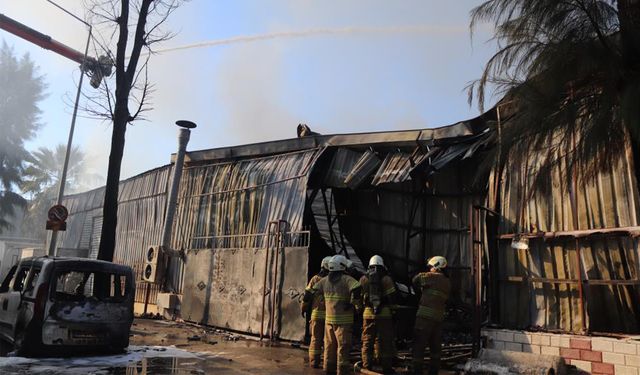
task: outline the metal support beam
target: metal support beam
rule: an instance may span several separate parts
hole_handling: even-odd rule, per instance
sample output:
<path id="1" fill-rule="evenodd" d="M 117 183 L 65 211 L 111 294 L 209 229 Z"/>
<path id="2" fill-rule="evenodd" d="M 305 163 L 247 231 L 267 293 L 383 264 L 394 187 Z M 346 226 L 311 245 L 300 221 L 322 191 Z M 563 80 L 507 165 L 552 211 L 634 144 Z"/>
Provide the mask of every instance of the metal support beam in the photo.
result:
<path id="1" fill-rule="evenodd" d="M 471 253 L 472 265 L 472 274 L 474 282 L 474 302 L 473 325 L 473 354 L 475 357 L 479 353 L 481 336 L 482 308 L 482 251 L 480 238 L 479 223 L 480 219 L 479 210 L 474 209 L 472 202 L 469 201 L 468 224 L 470 228 L 469 233 L 469 249 Z"/>
<path id="2" fill-rule="evenodd" d="M 336 238 L 335 234 L 333 230 L 333 225 L 331 216 L 331 212 L 327 200 L 326 193 L 326 189 L 322 189 L 321 191 L 322 193 L 323 201 L 325 209 L 325 215 L 326 213 L 328 227 L 330 234 L 331 243 L 333 251 L 337 253 L 336 248 Z"/>

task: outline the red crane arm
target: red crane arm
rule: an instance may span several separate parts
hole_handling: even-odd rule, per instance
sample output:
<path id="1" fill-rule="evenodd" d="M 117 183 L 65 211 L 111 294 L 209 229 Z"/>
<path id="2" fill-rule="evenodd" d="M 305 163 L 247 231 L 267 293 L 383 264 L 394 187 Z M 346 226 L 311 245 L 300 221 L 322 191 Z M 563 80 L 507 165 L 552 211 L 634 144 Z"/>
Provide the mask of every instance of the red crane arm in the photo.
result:
<path id="1" fill-rule="evenodd" d="M 0 28 L 19 37 L 39 46 L 43 48 L 54 52 L 80 64 L 82 64 L 84 58 L 84 54 L 61 43 L 56 41 L 49 36 L 39 32 L 0 13 Z M 87 56 L 87 60 L 92 61 L 96 60 L 92 58 Z"/>

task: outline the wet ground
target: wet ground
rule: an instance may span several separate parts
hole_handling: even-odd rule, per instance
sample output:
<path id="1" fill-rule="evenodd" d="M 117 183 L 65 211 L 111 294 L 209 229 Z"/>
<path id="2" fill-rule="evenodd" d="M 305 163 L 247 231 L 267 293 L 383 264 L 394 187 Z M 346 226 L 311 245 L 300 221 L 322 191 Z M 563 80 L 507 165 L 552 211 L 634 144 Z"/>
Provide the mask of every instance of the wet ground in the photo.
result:
<path id="1" fill-rule="evenodd" d="M 118 355 L 60 358 L 42 358 L 34 359 L 15 357 L 0 358 L 0 374 L 115 374 L 138 375 L 179 374 L 274 374 L 305 374 L 316 375 L 325 374 L 322 370 L 309 368 L 306 362 L 306 350 L 288 343 L 259 342 L 256 338 L 243 336 L 219 330 L 203 328 L 192 324 L 159 320 L 137 319 L 132 326 L 130 345 L 126 352 Z"/>
<path id="2" fill-rule="evenodd" d="M 134 322 L 130 344 L 127 352 L 117 355 L 62 358 L 39 358 L 35 359 L 16 357 L 0 358 L 0 374 L 125 374 L 130 375 L 175 374 L 322 374 L 325 372 L 308 368 L 305 363 L 305 351 L 287 344 L 272 344 L 268 342 L 263 343 L 237 335 L 211 329 L 206 330 L 190 324 L 155 320 L 139 319 Z"/>

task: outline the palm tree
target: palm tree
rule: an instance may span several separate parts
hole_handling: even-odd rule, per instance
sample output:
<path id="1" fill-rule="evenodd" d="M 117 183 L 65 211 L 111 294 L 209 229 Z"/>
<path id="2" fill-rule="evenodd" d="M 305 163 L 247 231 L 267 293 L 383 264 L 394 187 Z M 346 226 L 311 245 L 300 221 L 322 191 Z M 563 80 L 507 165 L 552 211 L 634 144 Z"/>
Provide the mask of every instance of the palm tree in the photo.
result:
<path id="1" fill-rule="evenodd" d="M 54 149 L 42 147 L 32 153 L 25 168 L 23 180 L 20 185 L 22 192 L 27 196 L 29 203 L 28 211 L 23 224 L 23 232 L 39 238 L 44 237 L 47 211 L 54 204 L 56 199 L 66 151 L 66 145 L 60 144 Z M 78 192 L 87 188 L 90 184 L 98 182 L 95 174 L 87 173 L 85 162 L 85 155 L 77 146 L 72 148 L 70 155 L 65 190 L 70 193 Z"/>
<path id="2" fill-rule="evenodd" d="M 0 231 L 14 229 L 13 221 L 20 216 L 17 211 L 22 211 L 26 204 L 25 200 L 15 190 L 21 180 L 25 160 L 28 156 L 24 143 L 33 138 L 40 125 L 40 112 L 38 105 L 44 96 L 43 92 L 46 87 L 42 76 L 38 75 L 37 68 L 27 54 L 22 57 L 16 56 L 13 48 L 3 42 L 0 48 Z"/>
<path id="3" fill-rule="evenodd" d="M 600 170 L 607 170 L 624 151 L 629 134 L 637 161 L 640 156 L 640 0 L 488 0 L 471 11 L 471 31 L 481 22 L 493 22 L 499 50 L 486 64 L 483 75 L 469 86 L 470 104 L 475 98 L 482 110 L 489 88 L 494 94 L 507 95 L 500 104 L 510 116 L 502 129 L 500 142 L 512 158 L 530 158 L 532 153 L 547 149 L 550 155 L 563 155 L 570 165 L 581 168 L 585 178 Z M 546 157 L 547 165 L 542 165 L 541 170 L 551 168 L 550 162 L 559 158 Z M 496 157 L 504 160 L 506 152 Z"/>

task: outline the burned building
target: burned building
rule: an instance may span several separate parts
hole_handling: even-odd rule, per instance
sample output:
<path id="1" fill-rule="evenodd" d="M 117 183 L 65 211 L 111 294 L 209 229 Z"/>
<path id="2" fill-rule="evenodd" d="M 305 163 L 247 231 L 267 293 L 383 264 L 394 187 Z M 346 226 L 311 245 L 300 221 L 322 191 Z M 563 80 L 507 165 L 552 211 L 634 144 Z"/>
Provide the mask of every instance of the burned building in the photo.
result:
<path id="1" fill-rule="evenodd" d="M 375 253 L 383 256 L 395 280 L 406 285 L 430 255 L 445 255 L 449 260 L 453 291 L 449 321 L 479 335 L 481 324 L 518 330 L 531 329 L 577 333 L 597 332 L 634 333 L 640 332 L 638 224 L 638 192 L 631 152 L 609 171 L 600 173 L 592 182 L 579 185 L 565 182 L 572 180 L 560 164 L 548 177 L 554 186 L 546 195 L 529 191 L 528 171 L 535 166 L 506 163 L 478 174 L 488 149 L 495 146 L 495 111 L 490 111 L 480 117 L 441 128 L 339 135 L 309 135 L 285 140 L 191 152 L 186 155 L 172 234 L 172 248 L 185 250 L 185 260 L 171 259 L 165 285 L 138 283 L 136 303 L 154 303 L 159 289 L 175 292 L 180 298 L 179 315 L 186 320 L 260 335 L 300 341 L 306 328 L 297 306 L 309 276 L 316 271 L 323 256 L 342 252 L 360 265 Z M 172 164 L 121 181 L 115 261 L 133 266 L 141 279 L 146 249 L 160 241 Z M 95 258 L 99 237 L 104 189 L 98 189 L 64 198 L 70 213 L 68 229 L 61 246 L 68 248 L 87 248 Z M 528 246 L 512 245 L 527 238 Z"/>

